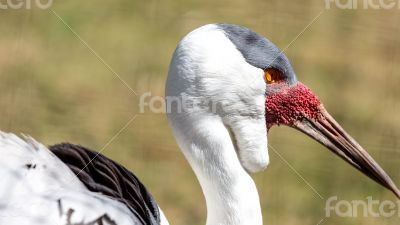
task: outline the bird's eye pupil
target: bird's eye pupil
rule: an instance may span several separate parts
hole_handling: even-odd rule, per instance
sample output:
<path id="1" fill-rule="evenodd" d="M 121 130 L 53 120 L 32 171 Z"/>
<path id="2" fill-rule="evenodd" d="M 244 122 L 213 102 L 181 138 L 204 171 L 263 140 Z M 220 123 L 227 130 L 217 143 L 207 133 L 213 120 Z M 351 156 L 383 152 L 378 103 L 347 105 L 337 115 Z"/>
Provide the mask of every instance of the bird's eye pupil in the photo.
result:
<path id="1" fill-rule="evenodd" d="M 267 82 L 272 82 L 273 80 L 272 81 L 272 77 L 271 73 L 267 72 L 265 74 Z"/>
<path id="2" fill-rule="evenodd" d="M 280 71 L 275 69 L 271 69 L 273 68 L 265 70 L 265 74 L 264 77 L 267 84 L 271 84 L 279 81 L 282 80 L 282 76 Z"/>

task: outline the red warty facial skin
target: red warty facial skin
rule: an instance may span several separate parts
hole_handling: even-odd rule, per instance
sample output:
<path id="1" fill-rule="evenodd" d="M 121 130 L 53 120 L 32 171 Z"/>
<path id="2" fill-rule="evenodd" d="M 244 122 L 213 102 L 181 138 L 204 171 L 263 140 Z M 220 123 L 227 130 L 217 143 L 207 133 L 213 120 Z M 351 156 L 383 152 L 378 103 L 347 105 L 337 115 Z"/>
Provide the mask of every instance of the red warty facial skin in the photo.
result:
<path id="1" fill-rule="evenodd" d="M 320 107 L 321 103 L 317 97 L 313 94 L 311 90 L 302 83 L 298 82 L 295 86 L 289 87 L 290 86 L 284 87 L 279 91 L 268 96 L 267 96 L 265 104 L 266 112 L 266 121 L 268 129 L 274 125 L 286 125 L 291 126 L 294 122 L 299 120 L 303 118 L 314 119 L 320 116 Z"/>

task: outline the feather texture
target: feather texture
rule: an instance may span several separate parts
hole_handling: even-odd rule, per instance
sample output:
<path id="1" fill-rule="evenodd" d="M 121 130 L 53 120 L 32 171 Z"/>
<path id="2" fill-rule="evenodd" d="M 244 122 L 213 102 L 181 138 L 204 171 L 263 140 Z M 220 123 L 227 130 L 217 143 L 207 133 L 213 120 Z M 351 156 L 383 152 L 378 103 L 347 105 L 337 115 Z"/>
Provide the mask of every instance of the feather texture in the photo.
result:
<path id="1" fill-rule="evenodd" d="M 87 166 L 91 169 L 102 168 L 96 178 L 91 181 L 90 185 L 82 182 L 69 167 L 43 145 L 28 137 L 22 139 L 13 134 L 0 132 L 0 175 L 1 179 L 0 188 L 0 224 L 15 225 L 93 225 L 97 224 L 108 225 L 155 225 L 158 217 L 154 214 L 154 224 L 143 218 L 146 214 L 144 210 L 132 207 L 133 197 L 128 201 L 124 201 L 116 193 L 125 193 L 123 187 L 117 184 L 127 184 L 130 182 L 116 182 L 109 186 L 103 185 L 99 181 L 103 179 L 108 182 L 116 178 L 109 171 L 119 170 L 120 174 L 115 176 L 125 175 L 130 178 L 135 178 L 132 182 L 142 187 L 139 181 L 120 166 L 114 165 L 111 161 L 101 157 L 94 161 L 95 165 L 99 164 L 99 159 L 108 164 L 96 167 Z M 69 160 L 81 162 L 85 162 L 92 152 L 87 151 L 75 151 L 70 149 L 65 151 L 70 153 Z M 146 201 L 147 193 L 144 188 L 140 191 L 134 192 L 132 196 L 138 197 L 137 202 Z M 99 192 L 91 191 L 91 187 L 96 187 Z M 152 202 L 145 207 L 156 207 Z M 90 175 L 84 170 L 82 176 Z M 99 179 L 100 174 L 105 176 Z M 107 169 L 107 165 L 112 167 Z M 142 193 L 146 194 L 144 198 Z M 157 211 L 153 209 L 152 213 Z"/>
<path id="2" fill-rule="evenodd" d="M 128 207 L 143 224 L 155 225 L 160 223 L 160 218 L 157 205 L 151 195 L 135 175 L 119 164 L 101 154 L 92 151 L 82 146 L 64 143 L 56 145 L 50 147 L 50 150 L 74 172 L 80 180 L 90 191 L 99 192 L 123 203 Z"/>

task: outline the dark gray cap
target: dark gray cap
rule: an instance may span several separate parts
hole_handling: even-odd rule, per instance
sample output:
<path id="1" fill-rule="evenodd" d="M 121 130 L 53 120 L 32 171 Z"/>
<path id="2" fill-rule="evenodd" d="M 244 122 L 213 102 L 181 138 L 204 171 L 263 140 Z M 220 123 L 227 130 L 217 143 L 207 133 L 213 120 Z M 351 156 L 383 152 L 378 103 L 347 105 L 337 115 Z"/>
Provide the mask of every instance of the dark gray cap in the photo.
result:
<path id="1" fill-rule="evenodd" d="M 247 28 L 241 26 L 230 24 L 216 24 L 226 35 L 229 39 L 236 47 L 241 53 L 247 62 L 252 65 L 256 67 L 264 70 L 270 68 L 274 68 L 280 70 L 291 85 L 297 82 L 297 79 L 293 69 L 287 57 L 282 53 L 280 49 L 267 39 L 256 33 Z"/>

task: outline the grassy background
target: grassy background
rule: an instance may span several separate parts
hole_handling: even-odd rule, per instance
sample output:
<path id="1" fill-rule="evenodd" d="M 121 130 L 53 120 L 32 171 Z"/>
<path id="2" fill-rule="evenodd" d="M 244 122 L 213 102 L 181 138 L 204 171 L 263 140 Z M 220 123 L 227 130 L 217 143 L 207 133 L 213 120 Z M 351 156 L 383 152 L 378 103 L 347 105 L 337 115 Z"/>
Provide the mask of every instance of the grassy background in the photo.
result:
<path id="1" fill-rule="evenodd" d="M 200 25 L 216 22 L 226 22 L 244 25 L 265 36 L 283 49 L 324 9 L 324 1 L 291 1 L 287 0 L 263 1 L 226 0 L 216 1 L 150 0 L 146 1 L 122 0 L 114 1 L 99 0 L 95 1 L 55 1 L 50 10 L 0 10 L 0 130 L 29 134 L 43 143 L 50 144 L 67 141 L 100 150 L 138 111 L 138 98 L 103 64 L 93 55 L 57 17 L 55 12 L 100 55 L 139 95 L 149 91 L 156 95 L 163 95 L 167 69 L 173 50 L 182 36 Z M 399 185 L 400 139 L 400 65 L 400 10 L 346 10 L 332 9 L 324 12 L 286 51 L 301 81 L 311 87 L 320 97 L 329 111 L 376 159 Z M 177 146 L 163 114 L 142 113 L 117 137 L 105 148 L 103 153 L 126 166 L 139 176 L 158 201 L 172 224 L 204 224 L 206 211 L 201 190 L 194 175 Z M 270 144 L 326 199 L 333 196 L 349 200 L 363 199 L 371 195 L 376 199 L 395 200 L 392 194 L 361 175 L 315 142 L 294 130 L 287 128 L 273 128 L 269 136 Z M 321 200 L 277 155 L 270 151 L 271 163 L 266 172 L 253 175 L 259 189 L 265 224 L 316 225 L 324 216 L 325 200 Z M 365 224 L 398 224 L 399 216 L 389 218 L 329 218 L 322 223 L 328 225 Z"/>

